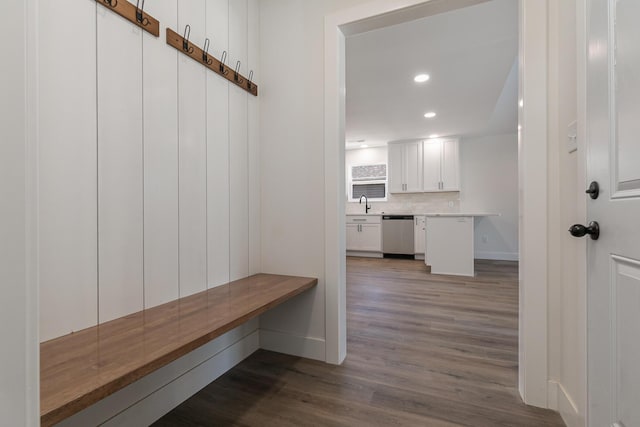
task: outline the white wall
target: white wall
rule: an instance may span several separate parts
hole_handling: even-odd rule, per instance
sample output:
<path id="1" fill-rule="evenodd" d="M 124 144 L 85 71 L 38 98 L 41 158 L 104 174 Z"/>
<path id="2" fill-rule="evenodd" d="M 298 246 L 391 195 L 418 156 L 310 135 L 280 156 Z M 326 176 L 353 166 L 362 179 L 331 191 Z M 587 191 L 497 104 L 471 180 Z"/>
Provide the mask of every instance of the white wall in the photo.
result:
<path id="1" fill-rule="evenodd" d="M 499 217 L 487 217 L 476 220 L 474 238 L 475 258 L 518 261 L 518 153 L 517 134 L 508 134 L 461 140 L 460 160 L 461 182 L 460 205 L 461 211 L 501 213 Z"/>
<path id="2" fill-rule="evenodd" d="M 577 0 L 550 3 L 549 14 L 549 71 L 550 81 L 549 92 L 549 172 L 550 176 L 549 197 L 549 325 L 557 325 L 550 329 L 549 346 L 550 405 L 558 409 L 569 427 L 584 425 L 586 412 L 586 284 L 580 273 L 585 267 L 586 244 L 584 240 L 572 238 L 566 230 L 574 223 L 584 223 L 586 201 L 584 177 L 584 146 L 581 140 L 579 151 L 570 153 L 567 148 L 569 124 L 578 118 L 577 107 Z"/>
<path id="3" fill-rule="evenodd" d="M 319 283 L 316 289 L 261 317 L 261 346 L 325 360 L 325 265 L 324 154 L 324 18 L 326 14 L 361 3 L 368 0 L 337 0 L 315 1 L 285 0 L 265 0 L 260 2 L 260 41 L 262 90 L 260 104 L 261 112 L 260 121 L 262 182 L 262 253 L 263 271 L 269 273 L 282 273 L 318 277 Z M 286 341 L 277 339 L 285 335 Z M 286 68 L 286 79 L 282 76 Z"/>
<path id="4" fill-rule="evenodd" d="M 164 25 L 182 33 L 186 23 L 191 25 L 191 41 L 202 46 L 206 36 L 212 40 L 211 52 L 219 58 L 223 50 L 229 50 L 229 58 L 242 60 L 242 74 L 257 67 L 258 10 L 255 1 L 193 1 L 161 0 L 148 4 L 145 10 L 159 19 L 163 27 L 159 38 L 153 37 L 95 2 L 62 0 L 67 6 L 41 0 L 39 19 L 39 156 L 40 322 L 43 341 L 192 294 L 249 274 L 249 255 L 259 259 L 259 231 L 249 234 L 250 225 L 249 196 L 254 195 L 251 207 L 259 212 L 259 197 L 249 191 L 249 178 L 260 171 L 254 161 L 250 170 L 248 161 L 259 153 L 256 132 L 249 146 L 247 132 L 258 124 L 256 108 L 248 120 L 249 95 L 165 44 Z M 82 56 L 66 45 L 73 38 Z"/>
<path id="5" fill-rule="evenodd" d="M 27 123 L 26 109 L 27 77 L 25 41 L 26 30 L 25 19 L 26 3 L 21 0 L 11 0 L 3 3 L 0 18 L 0 34 L 5 42 L 0 49 L 1 58 L 0 67 L 0 166 L 0 281 L 3 291 L 0 301 L 0 335 L 3 341 L 0 356 L 0 411 L 3 425 L 27 426 L 36 425 L 39 418 L 37 382 L 37 351 L 34 347 L 36 336 L 32 329 L 36 304 L 33 298 L 34 288 L 28 280 L 27 245 L 27 200 L 28 172 L 27 161 L 28 146 L 26 129 Z"/>

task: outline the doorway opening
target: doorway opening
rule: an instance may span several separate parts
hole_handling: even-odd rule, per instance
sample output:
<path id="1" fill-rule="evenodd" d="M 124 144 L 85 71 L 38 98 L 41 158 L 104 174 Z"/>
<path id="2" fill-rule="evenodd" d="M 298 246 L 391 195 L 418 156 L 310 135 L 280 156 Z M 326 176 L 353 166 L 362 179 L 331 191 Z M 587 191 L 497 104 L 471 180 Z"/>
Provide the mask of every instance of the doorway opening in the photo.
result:
<path id="1" fill-rule="evenodd" d="M 347 68 L 347 58 L 350 40 L 363 39 L 375 30 L 388 31 L 390 26 L 449 13 L 467 6 L 486 7 L 498 2 L 473 1 L 443 2 L 423 2 L 415 1 L 400 10 L 371 3 L 326 19 L 325 62 L 325 160 L 327 196 L 326 200 L 327 282 L 337 284 L 336 289 L 327 288 L 327 360 L 337 363 L 345 359 L 347 345 L 346 316 L 346 260 L 340 254 L 346 253 L 346 236 L 350 232 L 345 223 L 345 216 L 352 209 L 365 208 L 359 201 L 355 202 L 353 169 L 347 167 L 347 159 L 354 156 L 345 153 L 344 142 L 369 146 L 356 149 L 373 148 L 363 136 L 349 135 L 345 120 L 348 105 L 345 101 L 345 88 L 351 97 Z M 538 251 L 531 251 L 530 227 L 535 225 L 535 221 L 523 221 L 533 212 L 528 195 L 535 194 L 535 185 L 528 179 L 535 174 L 530 169 L 532 163 L 544 168 L 543 149 L 539 147 L 524 151 L 522 142 L 531 135 L 523 125 L 525 117 L 532 126 L 536 117 L 528 117 L 521 101 L 518 116 L 519 121 L 513 138 L 518 144 L 518 206 L 520 210 L 520 240 L 517 253 L 520 258 L 521 272 L 515 281 L 520 283 L 518 318 L 520 342 L 518 347 L 519 373 L 518 386 L 525 402 L 546 408 L 546 318 L 540 323 L 542 313 L 546 313 L 546 294 L 538 290 L 535 296 L 527 285 L 533 283 L 531 269 L 521 268 L 546 253 L 546 241 L 536 242 Z M 507 74 L 520 74 L 517 100 L 523 100 L 524 88 L 545 87 L 546 82 L 531 81 L 532 72 L 526 65 L 518 70 L 511 57 Z M 418 135 L 414 134 L 397 137 L 398 144 L 421 141 L 423 145 L 442 138 L 430 138 L 429 129 Z M 532 50 L 525 42 L 533 40 L 523 32 L 521 24 L 516 51 L 520 60 Z M 544 22 L 543 14 L 523 13 L 524 0 L 520 5 L 518 22 Z M 460 209 L 464 198 L 453 195 L 452 200 L 440 197 L 439 201 L 450 212 Z M 378 57 L 377 67 L 384 69 L 390 65 L 393 72 L 406 71 L 393 69 L 393 60 Z M 424 120 L 430 120 L 433 112 L 437 117 L 448 116 L 425 106 L 429 111 L 421 111 Z M 398 200 L 387 190 L 384 201 L 370 203 L 374 213 L 376 204 Z M 386 184 L 389 190 L 393 180 L 393 167 L 389 167 L 389 155 L 387 155 L 388 174 Z M 348 166 L 378 166 L 379 161 L 364 165 L 357 161 Z M 419 78 L 418 69 L 407 70 L 411 78 Z M 440 132 L 446 137 L 460 135 L 446 129 Z M 404 181 L 399 187 L 411 198 L 407 185 Z M 480 243 L 489 243 L 491 239 L 480 234 Z M 535 67 L 546 67 L 546 62 L 535 62 Z M 371 78 L 367 73 L 357 77 L 365 80 Z M 480 134 L 476 138 L 491 137 L 488 133 Z M 362 223 L 357 228 L 361 234 L 365 229 Z M 532 303 L 525 306 L 522 301 L 526 298 Z M 542 189 L 542 195 L 547 195 L 543 185 L 537 189 Z M 545 131 L 546 123 L 536 131 Z M 547 264 L 539 264 L 544 272 Z M 544 91 L 539 96 L 546 101 Z M 536 96 L 532 94 L 529 99 L 533 102 Z M 494 104 L 493 114 L 499 108 Z M 396 46 L 400 51 L 406 46 Z M 533 322 L 534 317 L 538 319 L 538 323 Z M 379 208 L 379 213 L 386 212 Z"/>

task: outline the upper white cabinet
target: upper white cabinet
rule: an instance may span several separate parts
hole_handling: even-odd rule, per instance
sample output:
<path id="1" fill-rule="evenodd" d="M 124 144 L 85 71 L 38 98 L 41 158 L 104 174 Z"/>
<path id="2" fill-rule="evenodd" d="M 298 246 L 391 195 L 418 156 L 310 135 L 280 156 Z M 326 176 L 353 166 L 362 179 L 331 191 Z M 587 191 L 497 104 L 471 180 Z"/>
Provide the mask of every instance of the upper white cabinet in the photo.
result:
<path id="1" fill-rule="evenodd" d="M 459 142 L 456 138 L 446 140 L 429 140 L 424 142 L 423 155 L 423 192 L 430 192 L 460 191 L 459 166 Z"/>
<path id="2" fill-rule="evenodd" d="M 389 189 L 390 193 L 414 193 L 423 191 L 422 181 L 423 177 L 423 144 L 421 141 L 413 142 L 391 143 L 388 146 Z"/>

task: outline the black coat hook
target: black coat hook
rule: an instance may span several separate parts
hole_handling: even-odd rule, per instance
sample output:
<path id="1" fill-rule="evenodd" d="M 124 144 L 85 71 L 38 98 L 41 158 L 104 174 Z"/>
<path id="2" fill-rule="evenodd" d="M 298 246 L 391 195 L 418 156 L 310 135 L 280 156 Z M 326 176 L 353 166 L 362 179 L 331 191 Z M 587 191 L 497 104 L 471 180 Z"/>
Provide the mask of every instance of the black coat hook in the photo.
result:
<path id="1" fill-rule="evenodd" d="M 228 73 L 228 71 L 225 66 L 225 62 L 227 57 L 227 51 L 223 51 L 220 61 L 220 73 L 227 75 Z"/>
<path id="2" fill-rule="evenodd" d="M 118 0 L 103 0 L 103 3 L 108 4 L 110 7 L 115 8 L 118 4 Z"/>
<path id="3" fill-rule="evenodd" d="M 210 43 L 210 41 L 207 37 L 205 40 L 203 51 L 202 61 L 209 65 L 211 65 L 213 63 L 213 59 L 209 58 L 208 55 L 208 51 Z"/>
<path id="4" fill-rule="evenodd" d="M 189 40 L 191 28 L 190 25 L 186 24 L 183 39 L 183 50 L 188 53 L 193 53 L 194 49 L 192 46 L 189 46 Z"/>
<path id="5" fill-rule="evenodd" d="M 252 69 L 249 73 L 248 82 L 248 87 L 250 91 L 252 88 L 252 84 L 253 74 L 254 74 Z"/>
<path id="6" fill-rule="evenodd" d="M 146 27 L 149 23 L 149 19 L 143 15 L 143 12 L 145 0 L 142 0 L 142 5 L 143 6 L 139 7 L 140 0 L 137 0 L 136 5 L 136 19 L 138 23 Z"/>
<path id="7" fill-rule="evenodd" d="M 239 61 L 237 61 L 237 64 L 236 64 L 234 77 L 235 81 L 239 84 L 241 84 L 245 81 L 242 79 L 240 79 L 239 70 L 240 72 L 241 62 Z"/>

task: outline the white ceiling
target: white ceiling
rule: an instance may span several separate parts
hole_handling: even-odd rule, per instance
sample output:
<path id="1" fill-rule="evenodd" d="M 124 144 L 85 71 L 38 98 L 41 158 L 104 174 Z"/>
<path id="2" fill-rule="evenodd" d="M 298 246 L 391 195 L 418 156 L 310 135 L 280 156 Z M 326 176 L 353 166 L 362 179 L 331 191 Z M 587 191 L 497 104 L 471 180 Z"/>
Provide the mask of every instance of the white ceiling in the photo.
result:
<path id="1" fill-rule="evenodd" d="M 354 141 L 365 140 L 368 146 L 382 145 L 389 141 L 426 138 L 431 135 L 466 137 L 516 132 L 518 80 L 517 65 L 518 39 L 518 2 L 513 0 L 494 0 L 481 4 L 349 37 L 346 43 L 347 72 L 346 123 L 347 148 L 358 148 L 363 143 Z M 421 73 L 430 74 L 430 81 L 420 84 L 414 82 L 414 76 Z M 438 113 L 434 119 L 424 119 L 424 114 L 431 111 Z"/>

